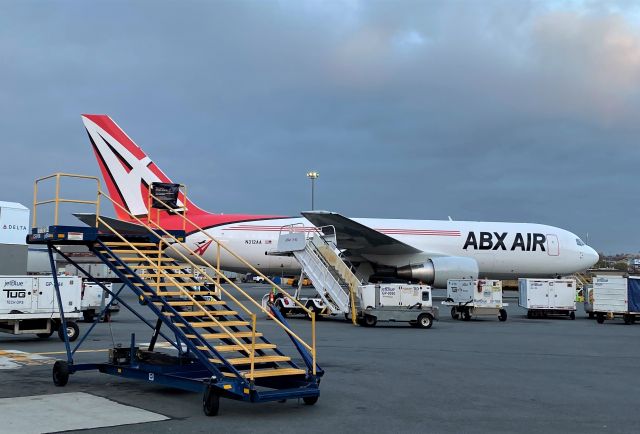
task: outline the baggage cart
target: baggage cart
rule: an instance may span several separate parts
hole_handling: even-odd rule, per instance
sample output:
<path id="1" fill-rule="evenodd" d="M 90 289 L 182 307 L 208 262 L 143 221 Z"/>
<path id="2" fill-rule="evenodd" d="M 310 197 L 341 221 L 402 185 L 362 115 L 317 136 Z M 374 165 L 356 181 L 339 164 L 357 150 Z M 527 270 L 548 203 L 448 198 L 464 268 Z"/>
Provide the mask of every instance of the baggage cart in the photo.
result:
<path id="1" fill-rule="evenodd" d="M 608 319 L 613 319 L 617 317 L 622 318 L 625 324 L 633 324 L 640 315 L 640 276 L 629 277 L 595 276 L 593 280 L 593 288 L 589 295 L 590 300 L 594 314 L 598 323 L 602 324 Z"/>
<path id="2" fill-rule="evenodd" d="M 497 316 L 499 321 L 503 322 L 507 320 L 507 311 L 503 308 L 509 305 L 502 302 L 502 282 L 498 280 L 477 279 L 449 279 L 447 282 L 447 297 L 445 301 L 440 304 L 451 307 L 451 318 L 469 321 L 472 317 L 485 316 Z"/>
<path id="3" fill-rule="evenodd" d="M 557 315 L 558 316 L 566 316 L 575 321 L 577 283 L 575 279 L 533 279 L 521 278 L 519 281 L 519 306 L 527 309 L 527 318 L 538 318 Z"/>

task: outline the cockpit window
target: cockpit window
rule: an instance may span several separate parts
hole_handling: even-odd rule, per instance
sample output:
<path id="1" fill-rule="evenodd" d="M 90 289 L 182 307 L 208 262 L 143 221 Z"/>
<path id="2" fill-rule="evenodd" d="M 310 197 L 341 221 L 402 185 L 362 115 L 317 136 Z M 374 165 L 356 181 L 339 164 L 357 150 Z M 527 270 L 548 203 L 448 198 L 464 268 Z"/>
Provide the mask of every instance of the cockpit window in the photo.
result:
<path id="1" fill-rule="evenodd" d="M 585 244 L 580 238 L 576 238 L 576 242 L 578 246 L 584 246 Z"/>

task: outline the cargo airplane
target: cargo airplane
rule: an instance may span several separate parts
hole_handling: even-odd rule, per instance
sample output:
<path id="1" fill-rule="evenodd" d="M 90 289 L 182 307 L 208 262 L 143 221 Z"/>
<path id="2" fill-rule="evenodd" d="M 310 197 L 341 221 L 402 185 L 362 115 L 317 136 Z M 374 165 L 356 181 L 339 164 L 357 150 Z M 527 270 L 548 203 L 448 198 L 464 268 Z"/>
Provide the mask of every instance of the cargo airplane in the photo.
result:
<path id="1" fill-rule="evenodd" d="M 568 275 L 588 268 L 597 262 L 599 254 L 568 230 L 541 224 L 521 223 L 357 218 L 349 218 L 334 212 L 311 211 L 302 213 L 302 218 L 270 215 L 220 214 L 207 212 L 196 206 L 190 199 L 180 195 L 179 206 L 186 206 L 189 219 L 266 274 L 298 274 L 301 268 L 294 257 L 267 255 L 276 249 L 279 235 L 285 226 L 298 225 L 314 231 L 315 227 L 334 226 L 337 239 L 337 245 L 356 268 L 358 277 L 362 279 L 389 277 L 422 282 L 440 287 L 445 286 L 448 278 L 477 277 L 503 279 L 523 277 L 550 277 Z M 154 182 L 172 182 L 161 169 L 137 146 L 111 118 L 105 115 L 83 115 L 82 118 L 110 196 L 120 205 L 136 216 L 147 216 L 148 188 Z M 209 238 L 193 227 L 188 226 L 186 244 L 211 263 L 215 263 L 216 249 Z M 163 229 L 182 229 L 183 222 L 180 216 L 162 210 L 158 218 Z M 247 271 L 246 266 L 222 249 L 221 268 L 231 271 Z M 136 221 L 116 206 L 117 219 L 113 219 L 113 224 L 130 225 Z"/>

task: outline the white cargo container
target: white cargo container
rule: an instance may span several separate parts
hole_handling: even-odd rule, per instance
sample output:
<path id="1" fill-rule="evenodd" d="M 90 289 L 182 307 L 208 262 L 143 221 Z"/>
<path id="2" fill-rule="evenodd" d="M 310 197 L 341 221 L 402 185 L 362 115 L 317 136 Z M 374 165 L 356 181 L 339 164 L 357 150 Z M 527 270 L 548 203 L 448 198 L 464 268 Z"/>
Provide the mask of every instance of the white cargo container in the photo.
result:
<path id="1" fill-rule="evenodd" d="M 104 290 L 99 284 L 88 281 L 84 278 L 82 285 L 82 292 L 81 309 L 83 313 L 84 322 L 92 322 L 97 314 L 101 312 L 112 299 L 110 293 Z M 112 305 L 109 310 L 104 315 L 102 319 L 105 322 L 110 322 L 112 313 L 117 313 L 120 309 Z M 113 283 L 109 282 L 102 282 L 108 291 L 112 291 L 113 287 Z"/>
<path id="2" fill-rule="evenodd" d="M 49 337 L 55 330 L 59 329 L 60 315 L 53 277 L 49 276 L 0 276 L 0 331 L 12 334 L 36 334 L 40 337 Z M 81 306 L 81 280 L 77 277 L 66 277 L 60 276 L 58 280 L 64 313 L 67 324 L 67 333 L 70 340 L 74 340 L 78 337 L 79 329 L 74 320 L 82 317 Z M 62 340 L 65 337 L 59 334 Z"/>
<path id="3" fill-rule="evenodd" d="M 596 275 L 593 279 L 593 287 L 589 292 L 585 301 L 589 303 L 598 323 L 604 323 L 605 319 L 612 319 L 617 316 L 622 317 L 625 323 L 629 324 L 635 322 L 636 316 L 640 315 L 640 308 L 637 304 L 640 288 L 640 277 L 604 276 Z"/>
<path id="4" fill-rule="evenodd" d="M 576 293 L 577 285 L 575 279 L 529 279 L 521 278 L 519 281 L 519 306 L 527 309 L 527 318 L 541 317 L 549 315 L 563 315 L 575 320 L 576 302 Z"/>
<path id="5" fill-rule="evenodd" d="M 451 306 L 451 315 L 453 319 L 460 319 L 469 320 L 474 316 L 497 315 L 500 321 L 506 321 L 507 317 L 507 313 L 504 307 L 509 305 L 502 302 L 502 283 L 500 280 L 474 279 L 449 279 L 447 282 L 447 299 L 441 303 L 445 306 Z"/>

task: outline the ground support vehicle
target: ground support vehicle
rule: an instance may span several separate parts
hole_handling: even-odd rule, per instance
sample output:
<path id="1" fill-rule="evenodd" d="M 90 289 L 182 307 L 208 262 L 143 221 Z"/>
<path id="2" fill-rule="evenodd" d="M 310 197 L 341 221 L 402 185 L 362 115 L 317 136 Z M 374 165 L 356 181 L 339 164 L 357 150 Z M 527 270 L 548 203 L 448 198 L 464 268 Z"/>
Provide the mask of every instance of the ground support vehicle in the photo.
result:
<path id="1" fill-rule="evenodd" d="M 593 288 L 590 290 L 587 298 L 592 307 L 592 312 L 595 316 L 598 323 L 601 324 L 608 320 L 618 317 L 622 318 L 625 324 L 633 324 L 640 315 L 640 276 L 629 277 L 595 276 L 593 279 Z"/>
<path id="2" fill-rule="evenodd" d="M 81 306 L 81 280 L 77 277 L 57 277 L 61 291 L 61 299 L 56 299 L 54 283 L 55 276 L 0 276 L 0 332 L 12 334 L 34 334 L 41 338 L 47 338 L 57 331 L 60 339 L 65 340 L 64 329 L 69 340 L 74 341 L 78 338 L 80 330 L 75 320 L 82 318 Z M 63 307 L 64 315 L 68 320 L 63 328 L 62 326 L 60 308 L 61 303 Z"/>
<path id="3" fill-rule="evenodd" d="M 431 328 L 434 320 L 439 320 L 438 308 L 432 305 L 431 287 L 426 285 L 396 284 L 370 284 L 359 286 L 359 297 L 361 309 L 358 311 L 357 324 L 371 328 L 379 322 L 405 322 L 414 327 L 423 328 Z"/>
<path id="4" fill-rule="evenodd" d="M 267 310 L 271 304 L 285 317 L 292 315 L 299 315 L 308 316 L 307 311 L 303 309 L 300 305 L 304 306 L 307 310 L 315 313 L 317 318 L 330 315 L 330 311 L 322 299 L 316 296 L 301 296 L 301 285 L 299 285 L 293 295 L 289 297 L 279 293 L 277 294 L 270 291 L 262 297 L 262 307 Z"/>
<path id="5" fill-rule="evenodd" d="M 107 289 L 107 291 L 103 290 L 101 285 L 91 282 L 86 279 L 82 279 L 82 293 L 81 308 L 83 315 L 84 322 L 93 322 L 97 314 L 104 310 L 105 306 L 109 304 L 113 290 L 113 283 L 109 282 L 102 282 Z M 112 315 L 119 312 L 119 305 L 111 302 L 110 308 L 106 310 L 104 314 L 100 319 L 105 322 L 110 322 Z"/>
<path id="6" fill-rule="evenodd" d="M 577 286 L 576 279 L 527 279 L 521 278 L 519 281 L 519 306 L 527 309 L 527 318 L 534 318 L 544 317 L 556 315 L 559 316 L 566 316 L 573 320 L 575 319 Z"/>
<path id="7" fill-rule="evenodd" d="M 451 307 L 451 318 L 469 321 L 472 317 L 487 316 L 497 317 L 502 322 L 507 321 L 507 311 L 503 308 L 509 305 L 502 302 L 502 284 L 500 280 L 470 279 L 449 279 L 447 282 L 447 298 L 441 305 Z"/>

